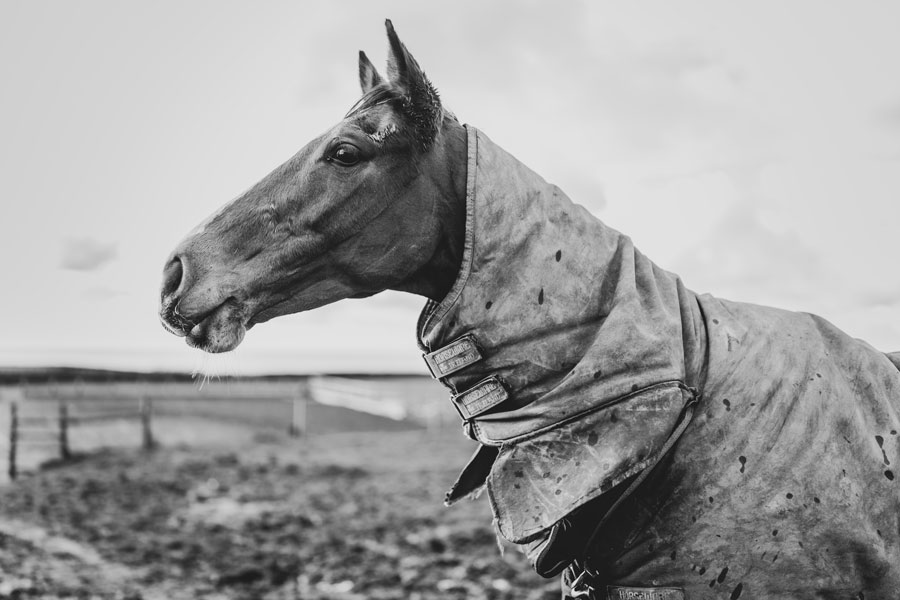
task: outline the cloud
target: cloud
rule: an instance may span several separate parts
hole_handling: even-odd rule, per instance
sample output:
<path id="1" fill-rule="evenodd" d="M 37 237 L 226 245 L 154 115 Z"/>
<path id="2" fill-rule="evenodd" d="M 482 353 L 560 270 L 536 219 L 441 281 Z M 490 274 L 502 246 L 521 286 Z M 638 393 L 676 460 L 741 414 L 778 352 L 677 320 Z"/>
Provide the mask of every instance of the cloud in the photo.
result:
<path id="1" fill-rule="evenodd" d="M 91 301 L 103 301 L 112 299 L 127 294 L 123 290 L 117 289 L 107 286 L 92 286 L 82 291 L 82 297 Z"/>
<path id="2" fill-rule="evenodd" d="M 742 99 L 742 84 L 737 67 L 716 56 L 715 50 L 686 38 L 655 44 L 640 44 L 621 35 L 616 37 L 610 36 L 607 46 L 598 48 L 591 62 L 582 69 L 588 73 L 584 85 L 597 122 L 596 136 L 607 135 L 614 145 L 614 154 L 618 155 L 625 149 L 630 149 L 643 160 L 659 155 L 670 161 L 675 157 L 693 167 L 710 163 L 710 157 L 720 160 L 742 159 L 748 154 L 753 154 L 758 140 L 764 129 Z"/>
<path id="3" fill-rule="evenodd" d="M 740 64 L 726 57 L 717 43 L 685 34 L 649 40 L 612 22 L 588 27 L 586 16 L 575 9 L 554 17 L 559 26 L 543 28 L 539 25 L 498 25 L 479 38 L 491 40 L 489 49 L 474 42 L 449 55 L 464 64 L 481 64 L 480 69 L 464 69 L 465 79 L 460 79 L 457 72 L 446 66 L 446 80 L 440 68 L 434 70 L 437 84 L 446 88 L 448 101 L 462 119 L 485 128 L 495 141 L 544 175 L 559 179 L 573 166 L 588 172 L 630 161 L 678 163 L 685 169 L 705 168 L 711 162 L 733 161 L 768 153 L 769 130 L 745 95 L 747 84 Z"/>
<path id="4" fill-rule="evenodd" d="M 830 321 L 850 335 L 866 341 L 879 350 L 889 352 L 900 351 L 900 325 L 898 325 L 898 315 L 900 315 L 900 301 L 890 304 L 880 304 L 876 306 L 858 307 L 851 307 L 822 314 Z"/>
<path id="5" fill-rule="evenodd" d="M 745 205 L 736 205 L 701 243 L 685 253 L 675 264 L 675 271 L 684 276 L 687 285 L 699 292 L 708 291 L 728 299 L 802 308 L 823 290 L 832 289 L 826 267 L 818 256 L 791 232 L 772 231 L 754 209 Z"/>
<path id="6" fill-rule="evenodd" d="M 883 307 L 900 307 L 900 286 L 894 284 L 893 289 L 873 289 L 861 290 L 857 295 L 856 299 L 860 308 L 865 309 Z"/>
<path id="7" fill-rule="evenodd" d="M 93 271 L 114 260 L 118 256 L 117 244 L 113 242 L 102 242 L 88 238 L 71 238 L 64 241 L 60 263 L 60 268 L 79 271 Z"/>
<path id="8" fill-rule="evenodd" d="M 880 125 L 886 125 L 895 128 L 900 128 L 900 99 L 881 109 L 876 113 L 876 122 Z"/>

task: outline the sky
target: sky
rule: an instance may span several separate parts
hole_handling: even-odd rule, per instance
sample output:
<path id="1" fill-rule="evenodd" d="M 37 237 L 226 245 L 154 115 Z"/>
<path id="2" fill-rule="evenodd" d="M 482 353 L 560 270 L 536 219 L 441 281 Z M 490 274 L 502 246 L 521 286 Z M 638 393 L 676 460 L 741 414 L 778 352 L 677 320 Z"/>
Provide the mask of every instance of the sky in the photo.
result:
<path id="1" fill-rule="evenodd" d="M 179 240 L 208 214 L 246 189 L 343 116 L 358 97 L 357 51 L 363 49 L 380 68 L 388 55 L 383 20 L 388 17 L 459 120 L 474 125 L 612 227 L 629 234 L 642 251 L 699 293 L 817 313 L 882 350 L 900 350 L 900 280 L 896 249 L 900 197 L 900 4 L 892 2 L 755 1 L 751 3 L 699 2 L 416 2 L 125 2 L 109 0 L 22 2 L 0 1 L 0 315 L 0 366 L 64 365 L 149 370 L 205 371 L 220 374 L 308 372 L 425 372 L 415 341 L 415 321 L 424 300 L 397 292 L 341 302 L 312 312 L 282 317 L 253 328 L 236 352 L 211 358 L 164 331 L 156 315 L 162 264 Z"/>

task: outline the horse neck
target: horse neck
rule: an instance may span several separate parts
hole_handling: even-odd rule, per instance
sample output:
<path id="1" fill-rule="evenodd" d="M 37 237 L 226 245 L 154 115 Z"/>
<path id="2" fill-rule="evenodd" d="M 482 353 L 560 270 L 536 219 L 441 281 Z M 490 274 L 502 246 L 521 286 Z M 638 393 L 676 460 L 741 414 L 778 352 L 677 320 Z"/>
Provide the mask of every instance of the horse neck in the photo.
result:
<path id="1" fill-rule="evenodd" d="M 466 217 L 467 144 L 466 129 L 453 117 L 445 116 L 441 131 L 429 155 L 428 165 L 423 166 L 423 177 L 428 172 L 434 186 L 433 210 L 436 214 L 437 243 L 430 259 L 409 278 L 393 289 L 417 294 L 438 302 L 444 298 L 454 283 L 461 265 L 465 237 Z"/>

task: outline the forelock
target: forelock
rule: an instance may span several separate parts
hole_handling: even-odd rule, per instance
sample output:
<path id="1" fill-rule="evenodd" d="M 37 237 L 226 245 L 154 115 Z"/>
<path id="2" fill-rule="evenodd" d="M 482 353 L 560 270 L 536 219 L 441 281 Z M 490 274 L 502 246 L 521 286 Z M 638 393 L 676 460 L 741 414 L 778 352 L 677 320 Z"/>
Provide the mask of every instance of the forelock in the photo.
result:
<path id="1" fill-rule="evenodd" d="M 347 118 L 354 116 L 361 112 L 375 107 L 382 104 L 401 104 L 404 100 L 404 95 L 394 87 L 388 84 L 383 83 L 374 87 L 362 96 L 350 109 L 344 117 Z"/>

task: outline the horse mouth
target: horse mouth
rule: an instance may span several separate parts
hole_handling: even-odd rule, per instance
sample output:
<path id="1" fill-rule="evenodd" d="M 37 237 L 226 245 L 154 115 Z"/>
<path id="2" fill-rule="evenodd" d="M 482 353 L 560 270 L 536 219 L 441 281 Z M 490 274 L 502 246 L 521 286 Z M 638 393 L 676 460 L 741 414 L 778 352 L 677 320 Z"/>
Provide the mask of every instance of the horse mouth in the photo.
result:
<path id="1" fill-rule="evenodd" d="M 160 312 L 160 318 L 163 325 L 168 331 L 180 337 L 184 337 L 188 346 L 210 353 L 220 353 L 234 350 L 242 341 L 247 329 L 247 325 L 243 308 L 234 298 L 229 298 L 209 312 L 193 319 L 180 315 L 174 307 L 164 307 Z"/>

